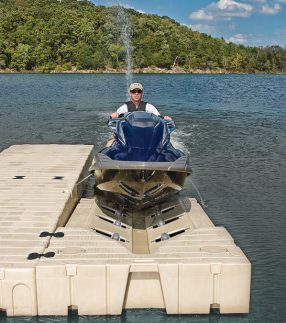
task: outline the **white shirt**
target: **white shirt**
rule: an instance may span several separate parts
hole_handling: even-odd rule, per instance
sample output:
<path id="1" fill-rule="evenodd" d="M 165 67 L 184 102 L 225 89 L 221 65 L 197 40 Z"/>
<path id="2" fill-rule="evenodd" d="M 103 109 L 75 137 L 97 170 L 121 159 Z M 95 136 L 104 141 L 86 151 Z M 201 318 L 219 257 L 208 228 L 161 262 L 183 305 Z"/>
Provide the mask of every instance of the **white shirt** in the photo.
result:
<path id="1" fill-rule="evenodd" d="M 147 103 L 146 106 L 146 112 L 152 113 L 157 116 L 160 115 L 160 114 L 156 108 L 156 107 L 151 104 Z M 127 104 L 124 104 L 118 108 L 116 112 L 119 114 L 123 114 L 128 112 L 128 109 Z"/>

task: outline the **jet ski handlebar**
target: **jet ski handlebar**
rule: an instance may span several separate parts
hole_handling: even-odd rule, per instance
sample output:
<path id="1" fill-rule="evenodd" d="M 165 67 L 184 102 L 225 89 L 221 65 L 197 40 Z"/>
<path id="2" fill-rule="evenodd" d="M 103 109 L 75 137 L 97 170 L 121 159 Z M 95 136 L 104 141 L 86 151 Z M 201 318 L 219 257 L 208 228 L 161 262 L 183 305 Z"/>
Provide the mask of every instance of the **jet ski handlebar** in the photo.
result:
<path id="1" fill-rule="evenodd" d="M 134 112 L 128 112 L 126 113 L 119 116 L 121 117 L 117 118 L 112 118 L 110 117 L 108 121 L 108 127 L 114 131 L 116 131 L 117 127 L 117 124 L 122 121 L 127 119 L 127 117 L 131 115 Z M 165 120 L 164 117 L 160 116 L 157 116 L 151 113 L 150 114 L 150 115 L 157 118 L 165 123 L 167 127 L 169 135 L 171 133 L 176 129 L 175 122 L 172 120 Z M 137 112 L 136 112 L 137 114 L 139 113 Z M 142 113 L 144 113 L 143 111 Z"/>

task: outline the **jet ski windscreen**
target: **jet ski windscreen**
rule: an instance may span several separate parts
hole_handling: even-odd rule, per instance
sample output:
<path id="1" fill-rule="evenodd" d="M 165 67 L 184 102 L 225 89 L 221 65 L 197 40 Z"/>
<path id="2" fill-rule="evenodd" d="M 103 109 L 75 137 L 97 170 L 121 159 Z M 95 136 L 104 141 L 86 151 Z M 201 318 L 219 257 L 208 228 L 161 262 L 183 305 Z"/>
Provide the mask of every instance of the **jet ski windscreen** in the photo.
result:
<path id="1" fill-rule="evenodd" d="M 145 149 L 151 149 L 162 148 L 164 139 L 168 134 L 165 125 L 162 121 L 161 123 L 159 118 L 149 113 L 139 112 L 129 115 L 125 120 L 120 123 L 119 134 L 125 146 L 132 148 Z"/>
<path id="2" fill-rule="evenodd" d="M 123 118 L 117 122 L 117 125 L 114 133 L 115 137 L 115 143 L 109 148 L 102 150 L 102 153 L 114 160 L 159 162 L 171 162 L 180 157 L 180 152 L 175 150 L 170 143 L 170 137 L 166 123 L 163 119 L 151 113 L 143 112 L 134 112 L 128 114 Z"/>

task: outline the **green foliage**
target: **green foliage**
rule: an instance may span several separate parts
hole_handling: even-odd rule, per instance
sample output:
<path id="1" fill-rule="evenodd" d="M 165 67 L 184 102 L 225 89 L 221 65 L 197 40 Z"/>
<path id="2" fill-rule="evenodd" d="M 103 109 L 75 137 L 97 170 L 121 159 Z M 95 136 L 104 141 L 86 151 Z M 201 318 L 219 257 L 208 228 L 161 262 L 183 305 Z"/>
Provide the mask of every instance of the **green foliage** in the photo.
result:
<path id="1" fill-rule="evenodd" d="M 0 69 L 2 69 L 6 67 L 7 58 L 5 54 L 0 54 Z"/>
<path id="2" fill-rule="evenodd" d="M 161 17 L 154 15 L 143 14 L 131 9 L 97 6 L 86 0 L 0 0 L 0 69 L 10 68 L 20 71 L 28 70 L 48 72 L 54 69 L 64 71 L 68 70 L 85 69 L 102 70 L 107 68 L 124 69 L 126 65 L 126 52 L 121 34 L 122 12 L 128 17 L 131 33 L 133 49 L 133 67 L 142 68 L 151 66 L 169 69 L 177 65 L 187 71 L 199 70 L 216 71 L 222 70 L 232 72 L 263 72 L 267 73 L 286 72 L 286 49 L 278 46 L 272 46 L 264 48 L 247 47 L 226 42 L 222 39 L 216 39 L 202 33 L 196 32 L 167 17 Z"/>
<path id="3" fill-rule="evenodd" d="M 16 69 L 17 70 L 25 70 L 30 68 L 31 65 L 32 67 L 31 52 L 31 46 L 26 44 L 19 44 L 16 48 L 14 54 L 13 52 L 11 63 L 10 65 L 11 67 Z"/>

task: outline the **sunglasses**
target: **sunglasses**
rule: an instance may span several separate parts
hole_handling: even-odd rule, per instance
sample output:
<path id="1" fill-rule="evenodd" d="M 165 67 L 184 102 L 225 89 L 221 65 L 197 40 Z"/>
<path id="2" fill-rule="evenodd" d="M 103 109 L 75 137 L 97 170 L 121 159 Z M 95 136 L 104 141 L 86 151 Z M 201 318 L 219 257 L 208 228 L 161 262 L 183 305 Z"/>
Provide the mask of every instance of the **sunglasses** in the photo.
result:
<path id="1" fill-rule="evenodd" d="M 134 94 L 136 93 L 140 93 L 141 95 L 142 91 L 143 90 L 137 89 L 139 90 L 136 89 L 131 91 L 130 92 Z"/>

